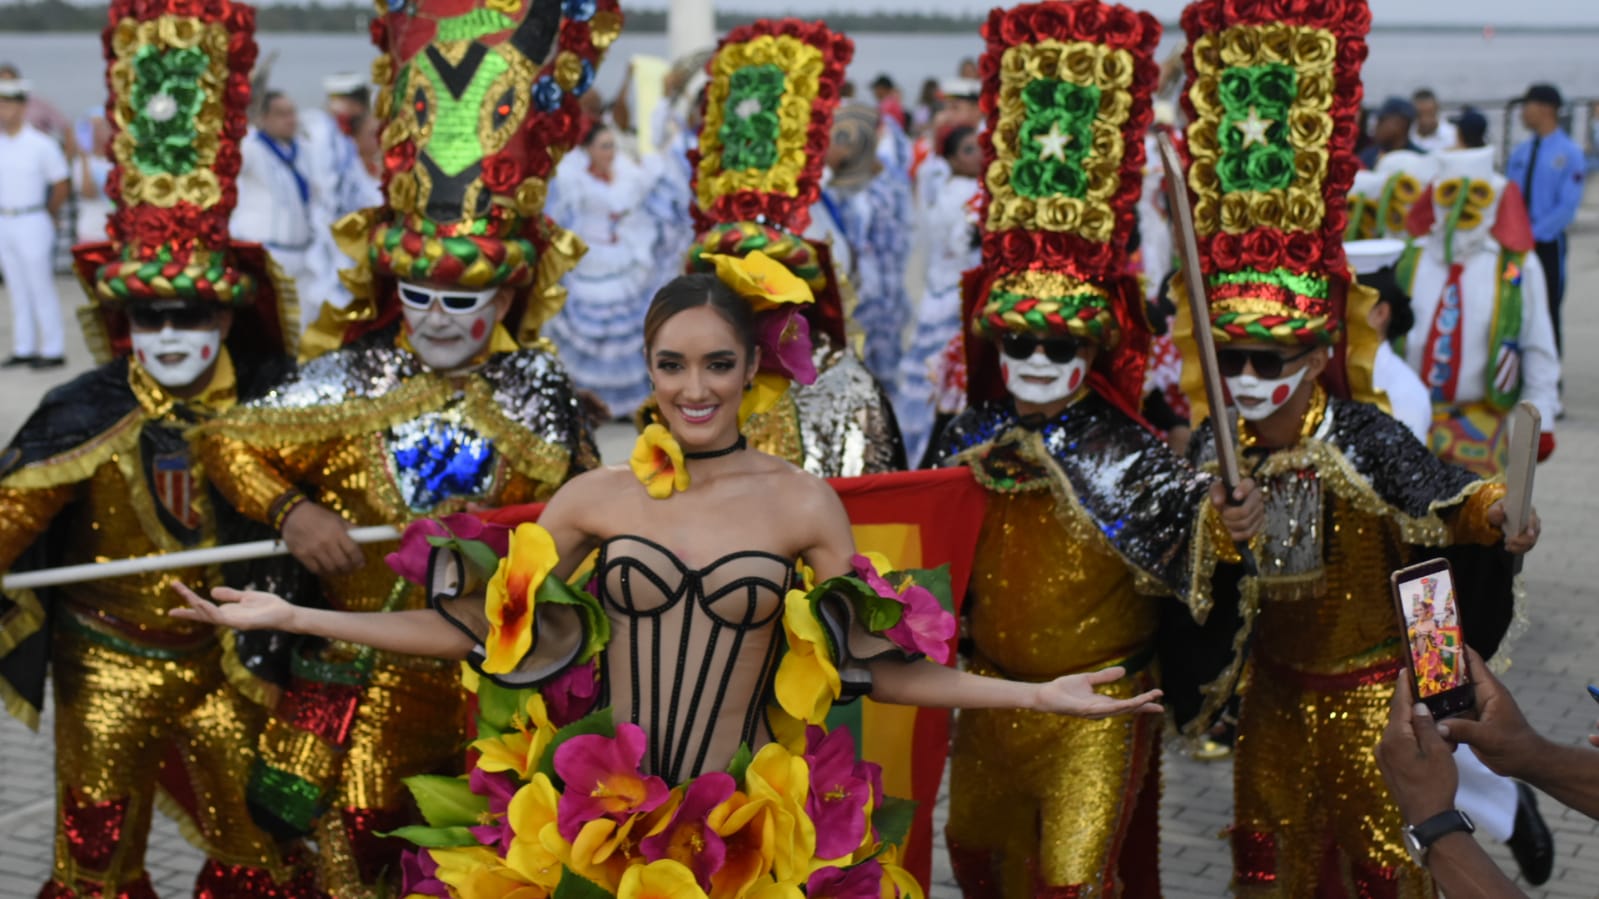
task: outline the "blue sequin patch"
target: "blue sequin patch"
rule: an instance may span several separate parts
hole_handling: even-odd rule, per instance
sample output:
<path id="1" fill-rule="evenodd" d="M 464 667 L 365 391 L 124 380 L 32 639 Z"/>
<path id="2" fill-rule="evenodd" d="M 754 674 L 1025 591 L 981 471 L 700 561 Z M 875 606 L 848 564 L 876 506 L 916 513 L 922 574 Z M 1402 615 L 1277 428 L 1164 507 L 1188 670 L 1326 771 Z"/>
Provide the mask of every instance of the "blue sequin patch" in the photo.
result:
<path id="1" fill-rule="evenodd" d="M 395 468 L 395 480 L 408 507 L 416 512 L 428 512 L 450 498 L 485 496 L 492 485 L 494 451 L 492 445 L 483 437 L 454 423 L 431 415 L 421 420 L 410 422 L 391 430 L 389 443 Z"/>

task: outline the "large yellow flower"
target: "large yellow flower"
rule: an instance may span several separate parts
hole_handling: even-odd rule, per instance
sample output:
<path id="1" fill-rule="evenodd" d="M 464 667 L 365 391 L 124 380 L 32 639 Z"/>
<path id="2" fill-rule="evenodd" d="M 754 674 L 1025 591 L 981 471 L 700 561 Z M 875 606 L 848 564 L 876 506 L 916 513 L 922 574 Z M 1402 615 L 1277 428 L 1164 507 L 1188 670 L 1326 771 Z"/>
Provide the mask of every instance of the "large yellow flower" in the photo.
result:
<path id="1" fill-rule="evenodd" d="M 780 707 L 791 716 L 811 724 L 823 724 L 833 701 L 841 696 L 842 684 L 822 627 L 806 594 L 793 589 L 786 595 L 783 623 L 789 646 L 781 661 L 775 678 L 774 691 Z"/>
<path id="2" fill-rule="evenodd" d="M 548 888 L 524 881 L 517 872 L 502 865 L 491 849 L 475 846 L 428 850 L 438 867 L 434 877 L 451 888 L 452 894 L 464 899 L 545 899 L 551 894 Z"/>
<path id="3" fill-rule="evenodd" d="M 634 829 L 646 833 L 651 823 L 641 823 L 641 816 L 634 815 L 620 824 L 608 818 L 597 818 L 587 822 L 572 843 L 567 864 L 573 872 L 615 893 L 627 869 L 640 860 Z M 560 839 L 557 831 L 547 834 L 551 838 Z M 552 840 L 546 840 L 546 848 L 556 845 Z"/>
<path id="4" fill-rule="evenodd" d="M 562 876 L 562 855 L 569 853 L 569 848 L 560 837 L 556 827 L 558 795 L 552 783 L 544 773 L 535 773 L 530 781 L 518 790 L 508 806 L 507 815 L 515 834 L 507 850 L 505 861 L 510 868 L 533 883 L 554 889 Z"/>
<path id="5" fill-rule="evenodd" d="M 782 264 L 756 249 L 743 257 L 707 253 L 703 258 L 713 263 L 718 277 L 731 289 L 749 302 L 753 310 L 758 313 L 770 310 L 785 304 L 805 304 L 814 302 L 814 295 L 809 285 Z"/>
<path id="6" fill-rule="evenodd" d="M 776 829 L 772 817 L 773 802 L 768 799 L 756 800 L 741 792 L 735 792 L 731 798 L 710 813 L 706 821 L 724 841 L 726 848 L 723 866 L 711 876 L 711 899 L 744 899 L 759 882 L 768 880 L 774 862 Z"/>
<path id="7" fill-rule="evenodd" d="M 804 759 L 779 744 L 773 743 L 762 748 L 754 757 L 746 772 L 746 784 L 751 800 L 770 802 L 770 826 L 773 830 L 773 872 L 779 881 L 799 882 L 809 876 L 816 848 L 815 828 L 805 809 L 810 787 L 809 769 Z"/>
<path id="8" fill-rule="evenodd" d="M 689 478 L 681 448 L 667 428 L 659 424 L 650 424 L 639 436 L 630 459 L 630 468 L 652 498 L 665 499 L 675 491 L 688 490 Z"/>
<path id="9" fill-rule="evenodd" d="M 663 859 L 644 865 L 636 865 L 629 868 L 622 878 L 617 894 L 618 899 L 706 899 L 706 894 L 698 885 L 692 871 L 682 863 L 669 859 Z"/>
<path id="10" fill-rule="evenodd" d="M 492 675 L 512 672 L 532 647 L 534 618 L 534 603 L 537 590 L 559 561 L 554 539 L 547 530 L 533 523 L 523 523 L 511 535 L 508 554 L 500 563 L 488 585 L 485 611 L 490 628 L 485 644 L 484 671 Z"/>
<path id="11" fill-rule="evenodd" d="M 550 720 L 542 696 L 534 692 L 528 699 L 524 711 L 513 719 L 512 728 L 497 736 L 479 739 L 470 745 L 480 753 L 477 768 L 490 772 L 514 771 L 520 780 L 527 780 L 529 772 L 537 769 L 557 730 Z"/>

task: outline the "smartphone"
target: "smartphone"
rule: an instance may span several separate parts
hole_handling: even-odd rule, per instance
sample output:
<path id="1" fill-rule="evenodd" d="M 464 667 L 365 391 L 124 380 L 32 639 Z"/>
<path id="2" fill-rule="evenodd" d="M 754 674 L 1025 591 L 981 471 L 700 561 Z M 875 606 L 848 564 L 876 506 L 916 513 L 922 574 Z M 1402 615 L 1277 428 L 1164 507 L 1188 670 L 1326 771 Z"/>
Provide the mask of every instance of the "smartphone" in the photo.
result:
<path id="1" fill-rule="evenodd" d="M 1474 689 L 1470 679 L 1463 635 L 1451 570 L 1447 560 L 1437 559 L 1402 569 L 1391 574 L 1392 589 L 1407 661 L 1415 686 L 1415 701 L 1426 704 L 1436 720 L 1456 716 L 1474 710 Z"/>

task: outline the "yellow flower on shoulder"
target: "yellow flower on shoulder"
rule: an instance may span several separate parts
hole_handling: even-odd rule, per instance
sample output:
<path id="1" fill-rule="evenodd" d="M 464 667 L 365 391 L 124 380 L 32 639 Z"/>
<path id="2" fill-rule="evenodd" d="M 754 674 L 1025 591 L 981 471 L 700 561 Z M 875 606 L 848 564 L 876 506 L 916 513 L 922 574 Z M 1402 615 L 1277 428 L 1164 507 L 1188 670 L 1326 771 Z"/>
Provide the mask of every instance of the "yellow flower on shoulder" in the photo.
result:
<path id="1" fill-rule="evenodd" d="M 773 843 L 773 873 L 779 881 L 800 882 L 809 876 L 816 849 L 815 827 L 805 810 L 810 788 L 810 771 L 805 759 L 774 742 L 762 748 L 754 757 L 746 772 L 746 784 L 751 800 L 768 802 Z"/>
<path id="2" fill-rule="evenodd" d="M 739 419 L 741 426 L 753 416 L 764 413 L 775 407 L 789 388 L 790 382 L 784 375 L 774 372 L 758 372 L 753 380 L 751 389 L 745 392 L 741 401 L 739 411 Z"/>
<path id="3" fill-rule="evenodd" d="M 476 768 L 490 772 L 514 771 L 520 780 L 526 780 L 530 771 L 536 770 L 558 730 L 549 719 L 545 703 L 541 695 L 534 693 L 527 701 L 524 712 L 515 717 L 512 728 L 497 736 L 482 738 L 473 742 L 470 746 L 480 753 Z"/>
<path id="4" fill-rule="evenodd" d="M 532 779 L 517 791 L 508 805 L 507 816 L 514 833 L 505 857 L 505 864 L 531 882 L 553 890 L 560 880 L 562 873 L 562 853 L 550 847 L 569 851 L 560 837 L 556 826 L 559 797 L 552 783 L 544 773 L 535 773 Z"/>
<path id="5" fill-rule="evenodd" d="M 797 883 L 781 882 L 770 880 L 756 886 L 747 894 L 747 899 L 803 899 L 804 895 Z"/>
<path id="6" fill-rule="evenodd" d="M 554 539 L 547 530 L 533 523 L 523 523 L 511 535 L 507 555 L 500 562 L 487 587 L 485 612 L 490 628 L 485 644 L 484 671 L 492 675 L 512 672 L 533 646 L 534 603 L 537 590 L 559 561 Z"/>
<path id="7" fill-rule="evenodd" d="M 706 893 L 700 888 L 692 871 L 682 863 L 669 859 L 661 859 L 645 865 L 636 865 L 629 868 L 622 878 L 617 894 L 618 899 L 706 899 Z"/>
<path id="8" fill-rule="evenodd" d="M 675 491 L 688 490 L 689 478 L 681 448 L 668 429 L 660 424 L 650 424 L 640 435 L 631 454 L 630 468 L 652 498 L 665 499 Z"/>
<path id="9" fill-rule="evenodd" d="M 821 725 L 825 719 L 833 701 L 841 696 L 842 684 L 821 624 L 806 593 L 791 589 L 785 599 L 783 624 L 788 644 L 775 677 L 774 691 L 780 707 L 788 714 L 807 723 Z"/>
<path id="10" fill-rule="evenodd" d="M 703 258 L 709 260 L 715 267 L 718 278 L 736 293 L 750 302 L 752 308 L 757 314 L 785 304 L 805 304 L 814 302 L 814 295 L 809 285 L 782 264 L 758 249 L 742 257 L 719 254 L 706 254 Z"/>

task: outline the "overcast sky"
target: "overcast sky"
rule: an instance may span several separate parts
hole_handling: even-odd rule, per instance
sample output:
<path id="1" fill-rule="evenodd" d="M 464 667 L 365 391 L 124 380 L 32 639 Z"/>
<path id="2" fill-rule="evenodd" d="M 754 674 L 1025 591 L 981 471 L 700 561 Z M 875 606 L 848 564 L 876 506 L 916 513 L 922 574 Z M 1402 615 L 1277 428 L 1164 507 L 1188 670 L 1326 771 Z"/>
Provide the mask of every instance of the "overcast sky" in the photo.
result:
<path id="1" fill-rule="evenodd" d="M 1370 0 L 1376 23 L 1438 23 L 1484 25 L 1536 24 L 1541 25 L 1599 25 L 1599 0 L 1427 0 Z M 963 0 L 795 0 L 717 0 L 717 6 L 722 9 L 767 13 L 779 9 L 801 15 L 816 14 L 838 9 L 904 11 L 983 12 L 995 4 Z M 1131 0 L 1130 5 L 1148 10 L 1164 20 L 1175 20 L 1187 0 Z M 665 8 L 668 0 L 624 0 L 624 8 Z"/>

